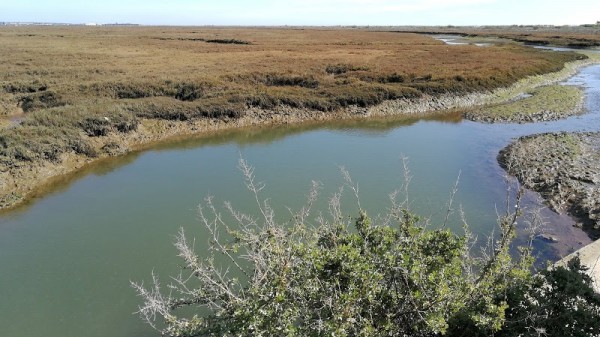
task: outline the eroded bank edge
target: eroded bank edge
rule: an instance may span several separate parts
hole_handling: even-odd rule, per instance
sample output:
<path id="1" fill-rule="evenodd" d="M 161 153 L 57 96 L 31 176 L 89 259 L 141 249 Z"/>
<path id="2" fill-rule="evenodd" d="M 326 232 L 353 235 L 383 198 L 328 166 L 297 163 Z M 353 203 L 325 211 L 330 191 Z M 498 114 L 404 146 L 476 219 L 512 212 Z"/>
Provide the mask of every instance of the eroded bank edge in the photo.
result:
<path id="1" fill-rule="evenodd" d="M 253 126 L 285 125 L 328 120 L 366 118 L 378 116 L 392 116 L 429 114 L 433 112 L 446 111 L 507 102 L 527 91 L 542 86 L 560 82 L 575 74 L 581 67 L 600 62 L 600 54 L 591 52 L 581 52 L 587 55 L 588 59 L 567 63 L 562 70 L 552 73 L 527 77 L 506 88 L 500 88 L 488 93 L 474 93 L 463 95 L 424 96 L 416 99 L 403 99 L 386 101 L 378 105 L 366 108 L 353 106 L 326 114 L 317 110 L 300 109 L 283 106 L 270 110 L 250 108 L 239 119 L 206 119 L 187 121 L 143 120 L 137 130 L 128 134 L 111 134 L 101 139 L 93 139 L 93 145 L 99 149 L 109 144 L 117 144 L 115 151 L 101 155 L 96 159 L 70 153 L 63 154 L 59 163 L 41 162 L 0 173 L 0 210 L 14 208 L 34 197 L 41 191 L 52 185 L 54 181 L 62 176 L 72 174 L 91 163 L 107 157 L 123 155 L 132 151 L 147 149 L 154 144 L 176 138 Z"/>

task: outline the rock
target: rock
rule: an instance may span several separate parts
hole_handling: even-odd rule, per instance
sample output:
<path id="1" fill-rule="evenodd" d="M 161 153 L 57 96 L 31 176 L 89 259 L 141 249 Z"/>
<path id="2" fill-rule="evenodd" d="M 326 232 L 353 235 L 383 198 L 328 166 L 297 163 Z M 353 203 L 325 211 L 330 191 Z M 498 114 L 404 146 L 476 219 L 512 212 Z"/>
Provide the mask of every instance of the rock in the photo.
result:
<path id="1" fill-rule="evenodd" d="M 559 242 L 559 239 L 556 237 L 552 235 L 543 233 L 541 235 L 540 233 L 537 237 L 545 241 L 554 243 Z"/>

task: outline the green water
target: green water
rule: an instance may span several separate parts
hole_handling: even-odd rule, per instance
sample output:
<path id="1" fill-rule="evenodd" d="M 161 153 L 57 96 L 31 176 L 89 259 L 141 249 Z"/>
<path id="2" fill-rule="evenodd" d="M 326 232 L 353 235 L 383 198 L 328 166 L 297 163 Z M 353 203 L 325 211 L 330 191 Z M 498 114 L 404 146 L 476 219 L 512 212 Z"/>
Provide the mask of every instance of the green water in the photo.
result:
<path id="1" fill-rule="evenodd" d="M 599 107 L 600 67 L 590 67 L 574 80 L 587 84 L 589 114 L 558 122 L 535 125 L 484 125 L 451 118 L 444 120 L 389 120 L 328 123 L 306 126 L 239 130 L 214 136 L 160 146 L 152 150 L 101 163 L 81 173 L 55 190 L 22 208 L 0 215 L 0 336 L 121 337 L 158 336 L 134 314 L 140 302 L 129 284 L 130 280 L 148 282 L 152 269 L 167 282 L 166 276 L 177 269 L 173 237 L 182 226 L 195 238 L 200 251 L 208 239 L 196 220 L 195 207 L 209 193 L 218 201 L 230 200 L 239 209 L 252 210 L 251 196 L 245 189 L 237 165 L 240 155 L 255 167 L 257 179 L 267 183 L 264 198 L 270 198 L 281 220 L 288 217 L 286 207 L 300 208 L 313 179 L 324 183 L 320 207 L 324 212 L 327 197 L 344 183 L 338 168 L 343 165 L 360 185 L 362 206 L 372 215 L 384 212 L 389 205 L 388 194 L 403 185 L 401 156 L 408 156 L 413 178 L 410 190 L 413 211 L 433 218 L 434 226 L 445 214 L 445 205 L 455 181 L 460 173 L 460 189 L 455 198 L 463 207 L 473 231 L 480 236 L 489 234 L 495 223 L 495 207 L 503 204 L 505 192 L 503 173 L 496 162 L 496 153 L 514 137 L 525 134 L 557 130 L 598 130 L 600 125 Z M 347 214 L 357 214 L 357 207 L 348 193 L 343 203 Z M 459 218 L 452 216 L 449 226 L 460 229 Z"/>

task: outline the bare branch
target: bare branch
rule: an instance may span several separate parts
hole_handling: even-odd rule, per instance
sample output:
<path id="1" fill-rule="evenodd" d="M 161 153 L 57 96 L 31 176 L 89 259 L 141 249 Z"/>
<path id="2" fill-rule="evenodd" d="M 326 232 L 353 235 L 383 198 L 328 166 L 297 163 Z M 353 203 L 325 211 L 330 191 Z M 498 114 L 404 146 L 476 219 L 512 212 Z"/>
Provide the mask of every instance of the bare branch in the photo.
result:
<path id="1" fill-rule="evenodd" d="M 447 209 L 445 218 L 442 227 L 445 228 L 449 219 L 450 215 L 454 212 L 453 207 L 452 209 L 455 196 L 458 190 L 459 181 L 460 181 L 461 172 L 459 170 L 459 173 L 456 180 L 454 185 L 451 191 L 449 199 L 447 203 Z"/>
<path id="2" fill-rule="evenodd" d="M 350 173 L 342 166 L 339 167 L 339 168 L 342 175 L 347 186 L 353 191 L 358 207 L 359 210 L 363 210 L 360 203 L 359 191 L 359 187 L 358 183 L 354 183 L 352 180 Z"/>

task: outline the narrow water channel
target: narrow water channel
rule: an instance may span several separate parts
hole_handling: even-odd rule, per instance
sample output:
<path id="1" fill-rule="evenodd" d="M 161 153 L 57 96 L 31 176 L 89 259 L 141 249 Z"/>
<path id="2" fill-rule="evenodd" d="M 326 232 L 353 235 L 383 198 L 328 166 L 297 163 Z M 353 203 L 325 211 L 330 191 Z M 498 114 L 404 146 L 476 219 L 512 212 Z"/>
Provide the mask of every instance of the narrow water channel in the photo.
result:
<path id="1" fill-rule="evenodd" d="M 495 223 L 496 206 L 501 207 L 505 194 L 504 173 L 495 160 L 498 151 L 517 136 L 550 131 L 600 131 L 600 66 L 591 66 L 584 69 L 567 83 L 585 87 L 587 114 L 551 123 L 486 125 L 451 117 L 435 120 L 392 120 L 336 121 L 313 125 L 239 130 L 208 137 L 170 144 L 95 165 L 55 190 L 22 208 L 0 215 L 0 336 L 97 337 L 136 337 L 157 335 L 134 314 L 140 302 L 129 284 L 130 280 L 149 280 L 152 269 L 168 282 L 166 276 L 177 269 L 173 236 L 181 226 L 197 239 L 197 248 L 201 250 L 207 239 L 196 220 L 195 207 L 209 193 L 218 201 L 229 200 L 240 209 L 252 210 L 250 195 L 244 188 L 241 175 L 236 167 L 240 155 L 256 167 L 257 178 L 267 184 L 264 197 L 269 197 L 282 219 L 286 218 L 286 206 L 299 209 L 313 179 L 324 183 L 321 209 L 325 211 L 325 198 L 343 184 L 338 166 L 344 166 L 359 184 L 362 205 L 372 215 L 384 212 L 389 205 L 388 194 L 403 184 L 401 156 L 408 157 L 413 178 L 410 190 L 413 211 L 431 218 L 434 226 L 443 215 L 451 189 L 460 173 L 459 191 L 454 201 L 462 205 L 473 231 L 480 236 L 489 235 Z M 572 231 L 569 219 L 546 211 L 549 230 Z M 575 249 L 586 241 L 586 236 L 573 230 L 577 236 L 564 250 Z M 549 244 L 539 247 L 546 257 L 558 254 Z M 347 194 L 346 214 L 356 214 L 357 210 Z M 459 231 L 460 221 L 456 215 L 449 225 Z"/>

